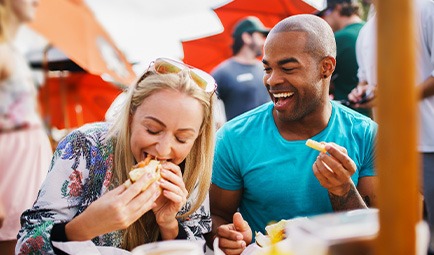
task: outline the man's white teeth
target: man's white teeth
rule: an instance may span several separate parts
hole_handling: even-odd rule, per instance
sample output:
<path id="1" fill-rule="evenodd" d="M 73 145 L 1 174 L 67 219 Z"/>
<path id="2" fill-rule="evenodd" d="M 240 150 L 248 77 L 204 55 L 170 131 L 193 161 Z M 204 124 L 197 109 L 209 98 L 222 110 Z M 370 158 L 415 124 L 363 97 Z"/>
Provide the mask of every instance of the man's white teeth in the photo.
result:
<path id="1" fill-rule="evenodd" d="M 274 94 L 272 95 L 276 98 L 289 97 L 293 95 L 295 93 L 291 92 L 283 92 L 285 93 L 280 93 Z"/>

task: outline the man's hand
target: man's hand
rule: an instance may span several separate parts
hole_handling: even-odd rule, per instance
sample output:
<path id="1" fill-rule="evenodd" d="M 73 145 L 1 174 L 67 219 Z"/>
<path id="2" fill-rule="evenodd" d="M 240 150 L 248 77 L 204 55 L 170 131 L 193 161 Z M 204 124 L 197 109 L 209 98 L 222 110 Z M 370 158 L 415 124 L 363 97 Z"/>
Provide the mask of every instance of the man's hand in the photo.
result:
<path id="1" fill-rule="evenodd" d="M 239 212 L 236 212 L 233 216 L 233 223 L 219 226 L 217 232 L 217 236 L 219 239 L 219 247 L 225 254 L 232 255 L 237 254 L 241 254 L 248 244 L 250 244 L 252 240 L 252 232 L 250 227 Z"/>
<path id="2" fill-rule="evenodd" d="M 362 199 L 351 178 L 351 177 L 356 171 L 356 166 L 353 160 L 348 156 L 345 148 L 333 143 L 327 143 L 326 146 L 327 153 L 321 153 L 318 157 L 313 166 L 314 174 L 322 186 L 328 190 L 330 199 L 332 206 L 335 211 L 368 208 Z"/>
<path id="3" fill-rule="evenodd" d="M 367 109 L 372 108 L 375 106 L 376 102 L 376 87 L 365 83 L 361 83 L 348 94 L 348 100 L 352 103 L 352 107 L 355 108 L 363 108 Z"/>

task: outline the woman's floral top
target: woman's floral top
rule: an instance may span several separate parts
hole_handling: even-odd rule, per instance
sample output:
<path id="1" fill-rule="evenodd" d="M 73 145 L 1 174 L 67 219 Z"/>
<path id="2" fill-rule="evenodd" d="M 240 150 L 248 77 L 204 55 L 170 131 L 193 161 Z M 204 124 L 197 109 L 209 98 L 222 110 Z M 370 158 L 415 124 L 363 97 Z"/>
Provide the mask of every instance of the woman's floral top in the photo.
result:
<path id="1" fill-rule="evenodd" d="M 22 228 L 18 234 L 18 242 L 15 253 L 22 254 L 54 254 L 50 239 L 50 232 L 54 224 L 68 222 L 86 209 L 88 205 L 113 188 L 109 181 L 113 173 L 113 140 L 105 139 L 108 128 L 108 123 L 96 123 L 87 125 L 74 131 L 62 140 L 55 151 L 47 177 L 40 190 L 36 201 L 32 208 L 24 212 L 21 217 Z M 189 239 L 203 239 L 202 234 L 211 232 L 211 221 L 208 198 L 197 211 L 184 221 L 180 221 L 186 232 Z M 121 247 L 121 231 L 116 231 L 97 237 L 92 240 L 97 246 L 108 246 Z M 179 213 L 185 212 L 190 208 L 195 195 L 193 193 Z"/>

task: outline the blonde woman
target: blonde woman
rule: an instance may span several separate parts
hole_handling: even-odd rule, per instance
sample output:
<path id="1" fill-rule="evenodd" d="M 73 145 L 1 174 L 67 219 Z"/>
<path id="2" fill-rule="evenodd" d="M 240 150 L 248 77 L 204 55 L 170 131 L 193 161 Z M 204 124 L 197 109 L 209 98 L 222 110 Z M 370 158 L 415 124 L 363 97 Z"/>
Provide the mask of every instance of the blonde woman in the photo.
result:
<path id="1" fill-rule="evenodd" d="M 31 72 L 27 62 L 14 45 L 13 41 L 21 25 L 33 19 L 38 1 L 34 0 L 0 0 L 0 203 L 4 208 L 4 221 L 0 231 L 0 250 L 3 255 L 14 254 L 17 233 L 20 228 L 20 215 L 24 210 L 32 205 L 35 200 L 41 184 L 47 173 L 52 155 L 52 151 L 50 143 L 37 110 L 37 91 L 32 79 Z"/>
<path id="2" fill-rule="evenodd" d="M 160 240 L 181 239 L 203 239 L 203 234 L 211 231 L 211 220 L 207 196 L 210 183 L 214 141 L 214 126 L 212 112 L 213 98 L 215 83 L 211 76 L 197 69 L 169 59 L 157 59 L 150 66 L 145 74 L 129 89 L 126 100 L 113 122 L 89 124 L 73 132 L 60 142 L 54 154 L 52 166 L 33 207 L 22 215 L 22 225 L 16 250 L 20 254 L 30 254 L 41 249 L 45 253 L 60 252 L 52 246 L 51 241 L 78 241 L 91 240 L 97 245 L 118 247 L 130 250 L 139 245 Z M 128 180 L 128 172 L 134 164 L 145 159 L 149 155 L 162 161 L 161 179 L 142 191 L 144 184 L 150 177 L 146 175 L 127 188 L 123 183 Z"/>

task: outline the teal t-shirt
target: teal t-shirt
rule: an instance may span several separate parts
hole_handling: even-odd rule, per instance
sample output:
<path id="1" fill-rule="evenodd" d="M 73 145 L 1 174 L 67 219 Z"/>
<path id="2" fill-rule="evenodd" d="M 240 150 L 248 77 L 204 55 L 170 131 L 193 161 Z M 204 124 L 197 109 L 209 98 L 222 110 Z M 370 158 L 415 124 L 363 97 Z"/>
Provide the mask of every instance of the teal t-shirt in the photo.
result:
<path id="1" fill-rule="evenodd" d="M 332 212 L 327 190 L 321 186 L 313 173 L 312 166 L 319 152 L 310 148 L 305 145 L 306 140 L 290 141 L 285 140 L 279 133 L 272 116 L 273 103 L 266 103 L 226 123 L 217 133 L 212 183 L 225 190 L 243 190 L 239 210 L 252 228 L 253 232 L 258 231 L 264 232 L 265 226 L 273 221 Z M 370 119 L 341 105 L 331 102 L 333 111 L 327 127 L 322 132 L 311 138 L 318 141 L 333 142 L 346 148 L 350 157 L 354 160 L 358 171 L 351 177 L 356 185 L 361 177 L 375 175 L 374 168 L 374 142 L 377 129 L 377 125 Z"/>

